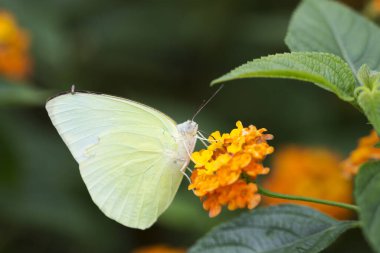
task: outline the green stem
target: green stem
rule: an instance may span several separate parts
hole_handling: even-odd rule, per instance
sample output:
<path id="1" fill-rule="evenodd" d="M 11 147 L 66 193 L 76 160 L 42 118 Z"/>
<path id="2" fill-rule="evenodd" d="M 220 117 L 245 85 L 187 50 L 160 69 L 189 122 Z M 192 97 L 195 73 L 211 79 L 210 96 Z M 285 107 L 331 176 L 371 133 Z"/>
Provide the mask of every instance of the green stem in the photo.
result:
<path id="1" fill-rule="evenodd" d="M 327 205 L 334 206 L 347 209 L 352 210 L 357 212 L 359 210 L 358 206 L 339 202 L 324 200 L 314 198 L 291 195 L 276 193 L 270 191 L 265 189 L 258 185 L 258 192 L 263 195 L 266 196 L 274 198 L 286 199 L 293 200 L 301 201 L 310 202 Z"/>

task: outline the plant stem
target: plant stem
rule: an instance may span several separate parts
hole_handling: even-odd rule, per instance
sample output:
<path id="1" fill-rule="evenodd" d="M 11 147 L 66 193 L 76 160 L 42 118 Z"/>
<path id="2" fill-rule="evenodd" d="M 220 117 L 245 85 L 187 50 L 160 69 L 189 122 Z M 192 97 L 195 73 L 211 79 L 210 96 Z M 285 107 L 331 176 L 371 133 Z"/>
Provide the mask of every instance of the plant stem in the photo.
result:
<path id="1" fill-rule="evenodd" d="M 327 205 L 334 206 L 351 210 L 358 212 L 359 209 L 358 206 L 344 203 L 326 200 L 323 200 L 314 198 L 291 195 L 276 193 L 270 191 L 265 189 L 258 185 L 258 192 L 263 195 L 266 196 L 274 198 L 286 199 L 293 200 L 301 201 L 310 202 Z"/>

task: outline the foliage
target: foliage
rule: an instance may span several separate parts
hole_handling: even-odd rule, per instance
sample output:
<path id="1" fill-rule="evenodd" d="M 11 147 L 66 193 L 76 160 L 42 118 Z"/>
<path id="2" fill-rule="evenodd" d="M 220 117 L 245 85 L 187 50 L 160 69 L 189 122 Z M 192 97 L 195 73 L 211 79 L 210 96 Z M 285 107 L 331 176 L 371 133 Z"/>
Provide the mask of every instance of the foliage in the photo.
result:
<path id="1" fill-rule="evenodd" d="M 271 207 L 258 209 L 251 213 L 247 213 L 240 216 L 235 219 L 214 228 L 211 232 L 201 239 L 190 249 L 189 253 L 217 253 L 240 252 L 244 253 L 253 252 L 279 252 L 284 253 L 303 252 L 308 253 L 319 252 L 328 246 L 341 234 L 347 230 L 358 225 L 357 221 L 337 221 L 314 210 L 306 207 L 291 205 L 280 205 Z"/>
<path id="2" fill-rule="evenodd" d="M 347 63 L 337 56 L 327 53 L 305 52 L 295 52 L 291 53 L 278 54 L 260 58 L 247 63 L 233 70 L 229 73 L 213 81 L 212 84 L 214 84 L 241 78 L 262 77 L 273 77 L 295 79 L 301 80 L 314 83 L 322 88 L 334 93 L 343 100 L 348 101 L 353 101 L 353 94 L 355 86 L 355 79 Z"/>
<path id="3" fill-rule="evenodd" d="M 380 30 L 377 26 L 343 5 L 329 0 L 303 0 L 296 10 L 291 20 L 286 38 L 286 42 L 292 52 L 288 53 L 272 55 L 251 61 L 214 80 L 212 84 L 244 78 L 263 77 L 272 77 L 296 79 L 313 83 L 322 88 L 334 93 L 341 99 L 351 103 L 361 110 L 379 134 L 380 130 L 380 76 L 379 72 L 380 64 L 380 49 L 378 45 L 380 38 Z M 379 178 L 380 166 L 378 162 L 372 163 L 370 162 L 362 166 L 356 179 L 355 190 L 356 201 L 359 207 L 359 219 L 366 237 L 376 252 L 380 252 L 380 228 L 378 208 L 380 204 L 379 193 Z M 236 233 L 228 233 L 229 230 L 239 230 L 232 224 L 251 224 L 246 220 L 248 216 L 242 216 L 233 222 L 219 228 L 199 242 L 195 248 L 199 252 L 216 252 L 227 247 L 230 252 L 255 252 L 264 245 L 263 252 L 288 252 L 283 249 L 268 249 L 266 244 L 261 241 L 262 235 L 252 232 L 253 238 L 248 244 L 241 236 L 236 238 Z M 299 252 L 320 252 L 324 247 L 314 247 L 312 243 L 307 243 L 310 248 L 304 248 Z M 298 223 L 289 218 L 275 223 L 287 226 Z M 271 228 L 279 234 L 274 240 L 281 240 L 281 227 Z M 311 227 L 310 223 L 317 224 L 319 219 L 310 216 L 312 222 L 303 222 Z M 269 214 L 272 209 L 257 211 L 256 215 Z M 327 242 L 322 238 L 318 238 L 316 242 L 329 244 L 334 240 Z M 289 252 L 295 252 L 297 248 L 292 248 Z M 271 223 L 267 221 L 264 226 Z M 266 219 L 256 218 L 261 221 Z M 255 213 L 252 217 L 254 221 Z"/>
<path id="4" fill-rule="evenodd" d="M 334 1 L 326 0 L 319 1 L 313 0 L 303 0 L 295 12 L 290 23 L 285 41 L 291 51 L 314 51 L 331 53 L 341 57 L 347 62 L 354 74 L 357 74 L 358 70 L 363 64 L 367 64 L 372 70 L 380 70 L 380 60 L 378 56 L 380 52 L 378 45 L 380 38 L 380 30 L 376 25 L 347 7 Z"/>
<path id="5" fill-rule="evenodd" d="M 289 26 L 286 42 L 293 53 L 273 56 L 252 61 L 213 81 L 212 83 L 218 83 L 246 77 L 280 77 L 297 79 L 312 82 L 324 88 L 337 94 L 342 100 L 351 101 L 358 104 L 378 133 L 380 133 L 380 110 L 378 88 L 379 78 L 373 78 L 370 84 L 364 84 L 363 75 L 364 69 L 379 70 L 380 62 L 380 49 L 377 45 L 380 40 L 380 29 L 374 24 L 340 4 L 329 0 L 318 1 L 314 0 L 304 0 L 296 11 Z M 313 62 L 310 58 L 319 58 L 319 63 Z M 326 52 L 321 54 L 313 53 L 306 51 Z M 354 74 L 356 78 L 356 89 L 353 80 Z M 336 54 L 336 56 L 332 56 L 326 53 Z M 338 56 L 343 58 L 345 62 L 339 59 Z M 335 62 L 330 59 L 336 57 Z M 370 74 L 378 77 L 378 74 Z M 336 75 L 343 79 L 337 79 Z M 324 80 L 318 79 L 322 76 Z M 320 75 L 315 77 L 316 73 Z M 365 65 L 369 67 L 361 67 Z"/>
<path id="6" fill-rule="evenodd" d="M 35 88 L 25 83 L 19 82 L 11 82 L 4 80 L 0 80 L 0 107 L 4 106 L 21 105 L 43 105 L 47 99 L 55 93 L 55 92 Z"/>
<path id="7" fill-rule="evenodd" d="M 359 212 L 359 216 L 362 223 L 364 233 L 372 245 L 376 252 L 380 252 L 380 241 L 379 237 L 380 229 L 380 218 L 379 214 L 380 206 L 379 196 L 380 192 L 380 162 L 369 162 L 362 166 L 356 180 L 355 198 L 360 209 Z"/>

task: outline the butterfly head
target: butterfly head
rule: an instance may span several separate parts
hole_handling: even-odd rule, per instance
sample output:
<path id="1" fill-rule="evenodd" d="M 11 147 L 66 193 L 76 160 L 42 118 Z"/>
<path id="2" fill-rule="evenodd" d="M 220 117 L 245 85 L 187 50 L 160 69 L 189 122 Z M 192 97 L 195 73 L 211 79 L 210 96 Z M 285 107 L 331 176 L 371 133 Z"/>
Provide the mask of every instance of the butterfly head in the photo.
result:
<path id="1" fill-rule="evenodd" d="M 191 120 L 188 120 L 182 123 L 177 125 L 177 128 L 180 133 L 187 136 L 196 136 L 198 131 L 198 124 L 195 122 Z"/>

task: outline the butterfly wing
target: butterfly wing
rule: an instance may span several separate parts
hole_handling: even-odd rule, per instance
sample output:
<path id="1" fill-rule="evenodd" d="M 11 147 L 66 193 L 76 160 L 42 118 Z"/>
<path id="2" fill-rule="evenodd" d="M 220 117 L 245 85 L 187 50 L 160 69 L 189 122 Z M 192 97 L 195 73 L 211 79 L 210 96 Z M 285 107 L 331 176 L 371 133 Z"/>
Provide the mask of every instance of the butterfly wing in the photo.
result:
<path id="1" fill-rule="evenodd" d="M 81 175 L 94 202 L 107 216 L 129 227 L 144 229 L 151 226 L 172 201 L 178 188 L 182 178 L 180 170 L 184 162 L 179 160 L 177 139 L 178 133 L 175 122 L 165 115 L 154 109 L 132 101 L 111 96 L 77 92 L 58 96 L 48 101 L 46 108 L 53 123 L 79 165 Z"/>

